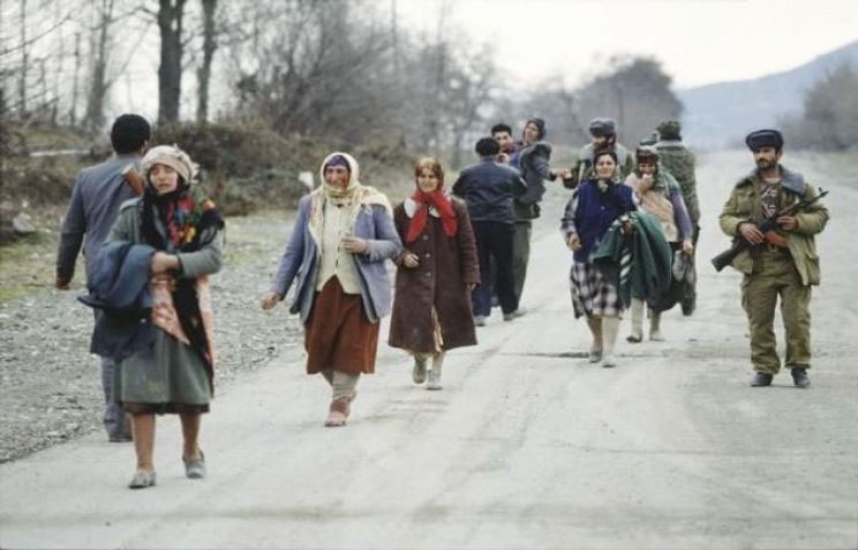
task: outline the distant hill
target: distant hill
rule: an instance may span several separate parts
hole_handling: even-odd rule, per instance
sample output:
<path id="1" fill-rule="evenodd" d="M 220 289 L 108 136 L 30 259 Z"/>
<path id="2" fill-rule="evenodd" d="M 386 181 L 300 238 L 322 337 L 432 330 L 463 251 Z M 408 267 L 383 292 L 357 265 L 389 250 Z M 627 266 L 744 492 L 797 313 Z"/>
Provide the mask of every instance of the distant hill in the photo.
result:
<path id="1" fill-rule="evenodd" d="M 683 139 L 697 149 L 722 149 L 740 143 L 746 133 L 755 129 L 774 126 L 780 118 L 788 114 L 801 112 L 804 92 L 821 78 L 844 62 L 849 62 L 858 68 L 858 40 L 824 55 L 794 69 L 756 79 L 713 84 L 676 91 L 685 106 L 683 118 Z"/>

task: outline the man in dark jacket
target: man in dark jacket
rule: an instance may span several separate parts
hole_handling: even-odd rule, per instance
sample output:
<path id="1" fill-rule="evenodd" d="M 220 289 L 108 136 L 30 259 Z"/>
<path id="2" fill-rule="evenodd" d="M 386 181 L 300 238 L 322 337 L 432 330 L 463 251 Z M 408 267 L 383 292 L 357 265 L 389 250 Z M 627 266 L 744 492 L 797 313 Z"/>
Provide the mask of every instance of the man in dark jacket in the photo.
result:
<path id="1" fill-rule="evenodd" d="M 138 167 L 140 159 L 147 150 L 151 134 L 150 124 L 142 117 L 135 114 L 123 114 L 115 120 L 111 130 L 111 141 L 115 156 L 102 163 L 85 169 L 77 176 L 68 210 L 62 225 L 56 268 L 56 288 L 67 291 L 74 276 L 76 261 L 82 245 L 86 263 L 87 287 L 91 286 L 97 256 L 100 248 L 114 223 L 123 202 L 134 197 L 131 187 L 124 181 L 122 173 L 130 165 Z M 102 383 L 106 406 L 103 422 L 111 442 L 127 441 L 131 439 L 130 429 L 123 412 L 114 401 L 113 384 L 115 364 L 112 359 L 102 358 Z"/>
<path id="2" fill-rule="evenodd" d="M 509 321 L 518 316 L 518 298 L 516 294 L 512 262 L 514 226 L 515 217 L 513 207 L 514 196 L 523 195 L 527 189 L 517 170 L 496 162 L 500 149 L 498 144 L 492 137 L 484 137 L 477 142 L 476 151 L 480 158 L 480 162 L 463 170 L 452 188 L 454 194 L 465 200 L 475 235 L 481 272 L 488 273 L 490 258 L 494 258 L 496 269 L 495 289 L 503 312 L 504 320 Z M 475 324 L 483 327 L 491 309 L 491 285 L 486 281 L 476 287 L 473 293 Z"/>

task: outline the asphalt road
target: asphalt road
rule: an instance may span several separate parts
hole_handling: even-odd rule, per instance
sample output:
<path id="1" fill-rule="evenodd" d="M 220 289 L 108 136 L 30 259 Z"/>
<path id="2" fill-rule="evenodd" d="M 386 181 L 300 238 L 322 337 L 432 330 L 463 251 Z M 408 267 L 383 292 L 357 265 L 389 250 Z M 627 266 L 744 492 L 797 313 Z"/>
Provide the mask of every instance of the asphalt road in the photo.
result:
<path id="1" fill-rule="evenodd" d="M 323 429 L 329 392 L 321 379 L 305 376 L 299 349 L 290 349 L 266 367 L 220 392 L 203 424 L 202 440 L 210 476 L 201 482 L 183 478 L 179 425 L 174 418 L 159 419 L 156 458 L 159 486 L 142 492 L 125 489 L 135 466 L 131 445 L 107 444 L 99 433 L 0 466 L 0 548 L 415 548 L 858 549 L 858 373 L 854 370 L 856 313 L 855 269 L 858 244 L 852 233 L 858 213 L 858 187 L 836 167 L 812 157 L 795 158 L 789 163 L 832 191 L 827 201 L 833 220 L 819 241 L 824 284 L 813 292 L 814 357 L 811 389 L 796 389 L 785 372 L 768 388 L 750 388 L 746 322 L 738 300 L 739 275 L 728 270 L 716 275 L 707 259 L 729 244 L 716 228 L 716 215 L 737 176 L 751 169 L 748 154 L 726 154 L 701 158 L 699 181 L 705 215 L 700 246 L 699 309 L 690 319 L 669 311 L 662 324 L 668 341 L 627 344 L 628 320 L 621 330 L 618 368 L 604 369 L 585 362 L 589 339 L 585 324 L 574 319 L 567 284 L 568 256 L 556 230 L 566 190 L 551 190 L 536 235 L 524 302 L 529 315 L 510 323 L 494 315 L 478 334 L 481 345 L 449 353 L 442 392 L 428 392 L 410 384 L 410 362 L 402 352 L 381 345 L 377 375 L 362 380 L 347 429 Z M 285 307 L 272 312 L 272 323 L 286 318 Z"/>

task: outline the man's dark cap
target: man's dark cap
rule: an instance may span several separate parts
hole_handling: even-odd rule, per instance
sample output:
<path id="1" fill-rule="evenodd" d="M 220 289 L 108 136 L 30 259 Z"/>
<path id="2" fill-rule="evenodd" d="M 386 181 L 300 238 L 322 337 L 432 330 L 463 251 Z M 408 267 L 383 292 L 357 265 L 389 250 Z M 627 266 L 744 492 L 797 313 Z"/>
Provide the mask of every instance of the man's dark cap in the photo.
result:
<path id="1" fill-rule="evenodd" d="M 681 126 L 679 121 L 674 119 L 662 121 L 656 128 L 661 139 L 666 140 L 676 140 L 681 139 Z"/>
<path id="2" fill-rule="evenodd" d="M 746 144 L 750 150 L 755 152 L 764 147 L 772 147 L 778 150 L 782 149 L 784 143 L 782 135 L 778 130 L 770 129 L 765 129 L 752 132 L 748 134 L 745 140 Z"/>
<path id="3" fill-rule="evenodd" d="M 589 125 L 589 131 L 592 136 L 597 137 L 609 137 L 616 134 L 616 122 L 610 118 L 594 118 Z"/>

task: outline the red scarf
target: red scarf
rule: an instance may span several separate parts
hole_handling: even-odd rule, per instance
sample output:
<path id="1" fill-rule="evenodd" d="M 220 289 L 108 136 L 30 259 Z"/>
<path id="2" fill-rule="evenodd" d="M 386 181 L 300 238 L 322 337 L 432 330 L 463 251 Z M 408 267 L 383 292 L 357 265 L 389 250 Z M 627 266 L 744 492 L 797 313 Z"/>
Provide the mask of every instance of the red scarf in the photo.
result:
<path id="1" fill-rule="evenodd" d="M 411 197 L 417 204 L 417 209 L 411 221 L 406 238 L 406 243 L 413 243 L 422 233 L 426 225 L 429 213 L 430 206 L 434 206 L 440 217 L 445 234 L 449 237 L 455 236 L 458 228 L 458 223 L 452 203 L 449 197 L 443 193 L 442 189 L 437 189 L 430 193 L 426 193 L 418 189 Z"/>

